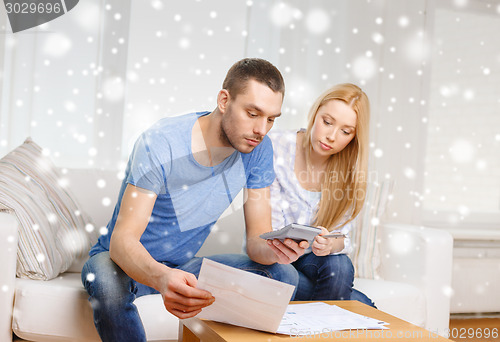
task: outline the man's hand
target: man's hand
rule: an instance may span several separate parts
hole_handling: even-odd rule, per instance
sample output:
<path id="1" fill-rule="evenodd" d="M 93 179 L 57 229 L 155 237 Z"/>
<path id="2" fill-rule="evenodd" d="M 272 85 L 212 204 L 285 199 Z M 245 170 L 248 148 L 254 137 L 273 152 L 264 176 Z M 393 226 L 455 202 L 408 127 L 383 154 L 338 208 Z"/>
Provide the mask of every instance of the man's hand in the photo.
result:
<path id="1" fill-rule="evenodd" d="M 312 252 L 317 256 L 324 256 L 329 255 L 336 246 L 340 243 L 340 239 L 330 238 L 324 238 L 320 235 L 325 235 L 330 233 L 326 228 L 319 226 L 322 230 L 320 234 L 316 236 L 312 244 Z M 342 239 L 342 245 L 343 243 L 343 237 Z"/>
<path id="2" fill-rule="evenodd" d="M 215 299 L 210 292 L 196 288 L 197 280 L 193 274 L 177 269 L 170 269 L 166 275 L 167 280 L 164 288 L 161 292 L 165 308 L 171 313 L 180 319 L 184 319 L 196 316 L 203 308 L 212 304 L 215 300 Z"/>
<path id="3" fill-rule="evenodd" d="M 283 264 L 289 264 L 295 261 L 304 254 L 305 250 L 309 247 L 309 243 L 306 241 L 302 241 L 299 243 L 291 239 L 286 238 L 283 243 L 277 239 L 271 240 L 267 240 L 267 243 L 275 254 L 278 259 L 276 263 Z"/>

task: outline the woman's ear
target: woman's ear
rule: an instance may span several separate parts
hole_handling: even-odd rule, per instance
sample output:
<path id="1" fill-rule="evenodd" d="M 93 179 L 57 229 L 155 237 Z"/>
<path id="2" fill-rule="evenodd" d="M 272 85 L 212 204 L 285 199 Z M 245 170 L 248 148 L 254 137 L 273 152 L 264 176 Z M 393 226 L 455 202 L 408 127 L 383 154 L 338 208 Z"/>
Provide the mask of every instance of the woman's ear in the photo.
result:
<path id="1" fill-rule="evenodd" d="M 230 96 L 229 92 L 225 89 L 223 89 L 219 91 L 217 98 L 217 105 L 221 113 L 225 113 L 226 110 L 229 102 L 230 100 Z"/>

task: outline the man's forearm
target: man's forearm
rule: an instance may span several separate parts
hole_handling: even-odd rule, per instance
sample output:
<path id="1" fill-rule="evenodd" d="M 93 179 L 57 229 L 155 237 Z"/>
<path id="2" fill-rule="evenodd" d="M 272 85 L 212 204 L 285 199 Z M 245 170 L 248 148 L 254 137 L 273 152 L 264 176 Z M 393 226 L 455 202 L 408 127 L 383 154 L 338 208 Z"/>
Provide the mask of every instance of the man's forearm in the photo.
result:
<path id="1" fill-rule="evenodd" d="M 251 260 L 258 263 L 266 265 L 270 265 L 276 263 L 278 260 L 275 253 L 269 247 L 266 240 L 262 239 L 259 237 L 255 237 L 247 239 L 247 248 L 246 246 L 247 253 Z"/>

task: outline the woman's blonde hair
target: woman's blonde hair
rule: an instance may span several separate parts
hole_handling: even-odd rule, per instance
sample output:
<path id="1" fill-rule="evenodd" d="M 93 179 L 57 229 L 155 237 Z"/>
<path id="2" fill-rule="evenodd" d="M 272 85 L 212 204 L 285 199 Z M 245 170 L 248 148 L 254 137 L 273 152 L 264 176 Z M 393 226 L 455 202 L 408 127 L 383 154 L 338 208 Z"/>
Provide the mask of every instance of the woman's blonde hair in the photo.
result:
<path id="1" fill-rule="evenodd" d="M 342 101 L 353 109 L 357 116 L 357 121 L 354 138 L 343 150 L 330 157 L 326 168 L 326 172 L 323 176 L 321 190 L 321 199 L 313 224 L 323 226 L 330 230 L 337 229 L 354 219 L 361 210 L 365 201 L 368 157 L 369 121 L 370 112 L 368 97 L 359 87 L 353 84 L 346 83 L 334 86 L 321 94 L 310 109 L 308 125 L 303 142 L 306 156 L 306 163 L 309 164 L 312 149 L 311 138 L 311 133 L 317 113 L 320 107 L 333 100 Z"/>

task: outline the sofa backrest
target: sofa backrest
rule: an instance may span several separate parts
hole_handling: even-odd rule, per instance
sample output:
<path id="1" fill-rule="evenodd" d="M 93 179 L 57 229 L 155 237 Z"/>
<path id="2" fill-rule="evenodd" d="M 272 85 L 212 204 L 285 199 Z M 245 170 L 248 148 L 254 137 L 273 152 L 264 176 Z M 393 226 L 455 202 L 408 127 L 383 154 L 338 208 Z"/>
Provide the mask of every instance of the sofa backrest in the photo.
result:
<path id="1" fill-rule="evenodd" d="M 108 222 L 112 215 L 116 202 L 121 184 L 121 180 L 117 171 L 90 169 L 63 169 L 62 171 L 68 183 L 68 187 L 76 199 L 82 210 L 91 216 L 97 230 L 107 225 Z"/>

